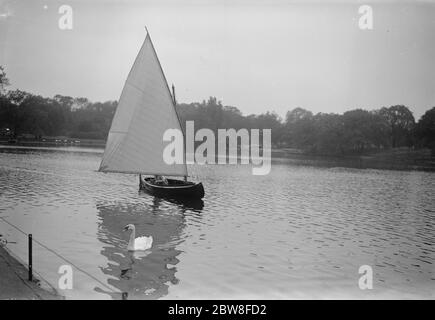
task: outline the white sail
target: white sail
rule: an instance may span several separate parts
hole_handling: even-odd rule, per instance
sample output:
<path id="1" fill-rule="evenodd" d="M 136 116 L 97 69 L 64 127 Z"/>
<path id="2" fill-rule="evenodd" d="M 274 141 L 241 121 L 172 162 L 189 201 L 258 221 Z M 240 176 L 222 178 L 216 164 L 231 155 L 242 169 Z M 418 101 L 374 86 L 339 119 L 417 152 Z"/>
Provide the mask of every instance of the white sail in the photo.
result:
<path id="1" fill-rule="evenodd" d="M 99 171 L 106 172 L 137 173 L 154 175 L 187 176 L 187 168 L 186 164 L 167 165 L 163 159 L 163 149 L 169 142 L 163 142 L 163 135 L 166 129 L 177 129 L 182 130 L 173 102 L 171 94 L 156 53 L 148 33 L 125 83 L 112 123 L 109 133 L 105 151 L 101 162 Z"/>

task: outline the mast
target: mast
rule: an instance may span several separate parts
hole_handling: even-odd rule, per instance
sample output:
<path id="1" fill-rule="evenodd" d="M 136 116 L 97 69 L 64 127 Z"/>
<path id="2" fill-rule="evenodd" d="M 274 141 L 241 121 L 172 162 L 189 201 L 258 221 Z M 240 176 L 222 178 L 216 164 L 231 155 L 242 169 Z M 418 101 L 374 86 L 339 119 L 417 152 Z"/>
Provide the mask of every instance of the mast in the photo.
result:
<path id="1" fill-rule="evenodd" d="M 186 150 L 185 145 L 186 143 L 184 126 L 182 124 L 180 118 L 176 109 L 175 90 L 174 84 L 173 86 L 172 84 L 172 94 L 173 92 L 172 101 L 173 107 L 178 120 L 179 125 L 180 125 L 183 136 L 183 145 L 184 153 L 183 151 L 184 164 L 186 167 L 186 173 L 187 171 L 186 154 Z M 156 58 L 161 71 L 163 75 L 164 81 L 166 85 L 169 92 L 171 94 L 168 83 L 164 74 L 163 69 L 157 55 L 156 54 Z M 149 37 L 152 48 L 155 53 L 155 49 L 151 39 L 150 34 L 148 30 L 145 25 L 145 28 L 147 32 L 147 36 Z M 187 175 L 185 175 L 183 180 L 187 181 Z"/>
<path id="2" fill-rule="evenodd" d="M 172 84 L 172 93 L 174 106 L 178 105 L 176 103 L 175 88 L 174 84 Z"/>
<path id="3" fill-rule="evenodd" d="M 180 126 L 181 126 L 184 140 L 183 143 L 183 160 L 186 165 L 187 165 L 186 160 L 186 139 L 183 125 L 182 125 L 180 121 Z M 176 101 L 175 88 L 174 84 L 172 84 L 172 93 L 173 103 L 179 122 L 180 120 L 179 116 L 178 118 L 178 113 L 176 109 L 177 103 Z M 187 176 L 184 176 L 184 181 L 187 181 Z"/>

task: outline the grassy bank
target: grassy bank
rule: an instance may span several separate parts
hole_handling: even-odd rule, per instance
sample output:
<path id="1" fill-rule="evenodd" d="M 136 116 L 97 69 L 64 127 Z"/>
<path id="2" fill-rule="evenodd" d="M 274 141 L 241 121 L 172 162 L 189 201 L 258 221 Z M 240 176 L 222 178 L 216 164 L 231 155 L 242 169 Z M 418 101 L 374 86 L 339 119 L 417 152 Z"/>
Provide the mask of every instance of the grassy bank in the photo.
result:
<path id="1" fill-rule="evenodd" d="M 32 282 L 28 280 L 28 270 L 16 259 L 12 256 L 8 250 L 0 246 L 0 299 L 27 300 L 58 300 L 64 298 L 52 288 L 47 288 L 45 289 L 41 287 L 41 281 L 35 278 Z"/>

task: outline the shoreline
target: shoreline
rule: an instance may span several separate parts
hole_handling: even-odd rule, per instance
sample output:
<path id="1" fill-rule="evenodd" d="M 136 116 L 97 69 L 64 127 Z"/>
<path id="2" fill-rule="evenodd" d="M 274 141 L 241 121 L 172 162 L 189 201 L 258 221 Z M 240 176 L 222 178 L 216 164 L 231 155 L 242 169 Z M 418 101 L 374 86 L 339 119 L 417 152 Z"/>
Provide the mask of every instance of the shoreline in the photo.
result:
<path id="1" fill-rule="evenodd" d="M 34 276 L 33 277 L 33 281 L 28 281 L 28 269 L 14 257 L 8 249 L 0 246 L 0 300 L 64 300 L 65 298 L 61 295 L 51 286 L 51 290 L 43 288 L 40 286 L 41 280 Z"/>
<path id="2" fill-rule="evenodd" d="M 303 165 L 321 167 L 339 167 L 361 169 L 395 170 L 406 171 L 418 171 L 435 172 L 435 158 L 429 149 L 409 149 L 404 147 L 357 155 L 328 155 L 305 153 L 298 149 L 286 148 L 272 148 L 271 153 L 272 161 L 286 160 L 295 165 Z M 30 148 L 34 147 L 39 148 L 91 148 L 104 150 L 105 145 L 104 141 L 96 140 L 81 141 L 81 143 L 77 144 L 41 141 L 20 141 L 16 143 L 10 143 L 0 140 L 0 149 L 2 145 L 8 148 Z"/>
<path id="3" fill-rule="evenodd" d="M 75 143 L 71 142 L 67 143 L 51 141 L 29 140 L 22 140 L 12 143 L 6 140 L 0 140 L 0 145 L 11 146 L 30 146 L 28 147 L 36 146 L 40 146 L 63 147 L 88 147 L 105 148 L 106 142 L 103 140 L 92 140 L 81 140 L 80 143 Z"/>
<path id="4" fill-rule="evenodd" d="M 321 155 L 296 152 L 292 149 L 272 149 L 272 159 L 284 159 L 296 165 L 303 165 L 323 167 L 340 167 L 358 169 L 396 170 L 401 171 L 414 171 L 435 172 L 435 156 L 432 157 L 430 149 L 420 149 L 414 150 L 406 148 L 397 148 L 373 153 L 358 155 Z"/>

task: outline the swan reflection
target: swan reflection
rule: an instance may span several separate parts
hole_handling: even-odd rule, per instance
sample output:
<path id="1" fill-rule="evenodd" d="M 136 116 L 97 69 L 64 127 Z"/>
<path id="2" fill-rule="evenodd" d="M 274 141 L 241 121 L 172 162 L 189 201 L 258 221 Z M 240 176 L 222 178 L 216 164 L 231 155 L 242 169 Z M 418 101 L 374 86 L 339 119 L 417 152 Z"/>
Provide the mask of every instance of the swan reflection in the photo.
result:
<path id="1" fill-rule="evenodd" d="M 111 203 L 96 203 L 99 217 L 98 239 L 104 244 L 101 254 L 107 258 L 107 265 L 100 267 L 103 273 L 110 276 L 107 283 L 123 292 L 128 292 L 128 299 L 154 299 L 162 297 L 168 294 L 169 287 L 179 282 L 176 276 L 177 271 L 178 257 L 181 252 L 176 247 L 184 241 L 182 234 L 185 226 L 185 215 L 193 210 L 196 214 L 202 210 L 188 207 L 153 197 L 145 197 L 134 203 L 117 202 Z M 146 251 L 129 251 L 127 247 L 129 242 L 128 236 L 122 229 L 128 224 L 135 225 L 137 234 L 153 236 L 153 246 Z M 104 292 L 100 289 L 96 290 L 111 295 L 113 299 L 120 299 L 122 295 Z"/>

